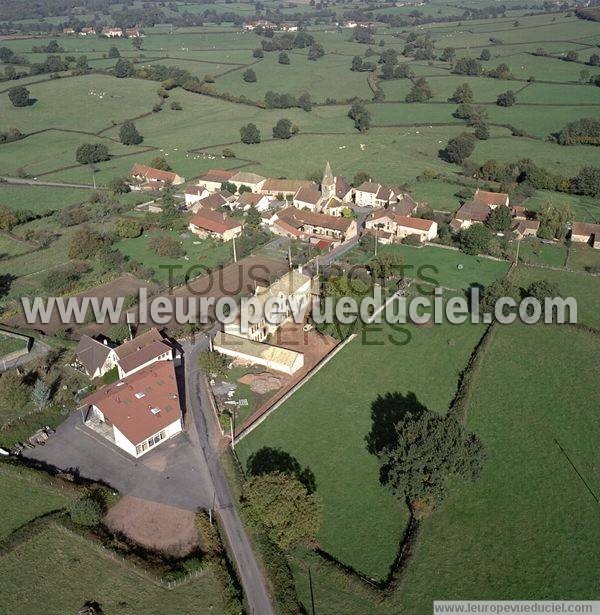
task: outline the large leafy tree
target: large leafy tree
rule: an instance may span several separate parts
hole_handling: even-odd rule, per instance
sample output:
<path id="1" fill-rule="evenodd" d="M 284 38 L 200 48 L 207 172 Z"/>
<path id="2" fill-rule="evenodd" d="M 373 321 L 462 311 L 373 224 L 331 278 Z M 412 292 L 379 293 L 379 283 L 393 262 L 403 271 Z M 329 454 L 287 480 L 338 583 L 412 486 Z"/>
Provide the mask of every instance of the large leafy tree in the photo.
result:
<path id="1" fill-rule="evenodd" d="M 249 144 L 257 144 L 261 142 L 261 137 L 260 132 L 256 125 L 252 123 L 250 123 L 245 126 L 241 126 L 240 133 L 242 143 Z"/>
<path id="2" fill-rule="evenodd" d="M 476 223 L 460 231 L 460 242 L 462 251 L 468 254 L 474 255 L 479 254 L 487 254 L 489 249 L 491 241 L 493 236 L 491 230 L 483 224 Z"/>
<path id="3" fill-rule="evenodd" d="M 304 485 L 291 475 L 279 471 L 251 477 L 245 484 L 242 504 L 251 522 L 258 526 L 262 526 L 271 540 L 281 548 L 285 550 L 297 544 L 307 544 L 315 540 L 321 524 L 322 516 L 322 506 L 320 497 L 315 493 L 309 493 Z"/>
<path id="4" fill-rule="evenodd" d="M 29 90 L 22 86 L 17 86 L 9 90 L 8 95 L 11 102 L 15 107 L 24 107 L 30 104 Z"/>
<path id="5" fill-rule="evenodd" d="M 380 461 L 380 481 L 389 487 L 398 498 L 409 505 L 414 515 L 418 518 L 428 514 L 447 496 L 449 479 L 456 478 L 474 480 L 479 477 L 485 455 L 482 441 L 474 434 L 468 432 L 453 413 L 441 414 L 430 411 L 419 403 L 414 396 L 389 395 L 376 401 L 373 408 L 373 417 L 379 413 L 387 419 L 389 428 L 378 433 L 375 428 L 367 438 L 368 448 L 377 455 Z"/>
<path id="6" fill-rule="evenodd" d="M 509 207 L 505 205 L 502 205 L 492 210 L 486 222 L 488 227 L 495 231 L 506 231 L 511 227 L 512 217 Z"/>
<path id="7" fill-rule="evenodd" d="M 567 231 L 569 222 L 572 220 L 572 213 L 569 205 L 554 205 L 550 203 L 542 204 L 538 217 L 540 221 L 538 236 L 544 239 L 560 239 L 564 237 Z"/>
<path id="8" fill-rule="evenodd" d="M 457 136 L 450 139 L 446 147 L 442 152 L 442 157 L 453 163 L 460 164 L 472 154 L 475 148 L 475 138 L 473 134 L 467 133 L 462 133 Z"/>
<path id="9" fill-rule="evenodd" d="M 133 121 L 125 121 L 121 127 L 119 133 L 121 143 L 128 145 L 135 145 L 140 144 L 143 140 L 142 135 L 138 132 L 136 127 Z"/>

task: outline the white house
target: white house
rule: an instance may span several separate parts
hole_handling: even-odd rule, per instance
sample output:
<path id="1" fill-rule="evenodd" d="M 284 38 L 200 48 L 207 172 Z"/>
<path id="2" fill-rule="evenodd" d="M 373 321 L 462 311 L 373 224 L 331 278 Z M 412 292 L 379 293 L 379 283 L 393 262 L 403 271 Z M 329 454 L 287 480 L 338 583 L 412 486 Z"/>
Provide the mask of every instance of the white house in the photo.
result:
<path id="1" fill-rule="evenodd" d="M 438 228 L 435 221 L 399 215 L 392 211 L 388 210 L 383 210 L 372 214 L 365 224 L 366 228 L 375 231 L 383 230 L 382 237 L 387 237 L 388 232 L 393 238 L 402 239 L 410 235 L 418 235 L 420 242 L 431 241 L 436 237 Z"/>
<path id="2" fill-rule="evenodd" d="M 251 340 L 261 342 L 277 331 L 280 326 L 293 317 L 292 306 L 308 308 L 312 285 L 312 278 L 299 269 L 289 271 L 267 287 L 258 286 L 255 291 L 255 296 L 260 306 L 261 312 L 261 317 L 257 322 L 250 325 L 247 330 L 242 330 L 240 320 L 224 325 L 224 332 L 230 334 L 247 338 Z"/>
<path id="3" fill-rule="evenodd" d="M 114 349 L 117 359 L 116 363 L 118 368 L 120 379 L 135 373 L 157 362 L 166 361 L 172 361 L 175 357 L 175 353 L 172 347 L 166 343 L 164 337 L 156 328 L 153 328 L 132 340 L 129 340 Z"/>
<path id="4" fill-rule="evenodd" d="M 221 169 L 210 169 L 207 173 L 200 177 L 197 183 L 197 186 L 203 187 L 212 192 L 220 190 L 223 183 L 229 182 L 235 173 L 233 172 Z"/>
<path id="5" fill-rule="evenodd" d="M 189 208 L 196 203 L 210 194 L 208 190 L 204 187 L 200 186 L 187 187 L 184 194 L 185 200 L 186 208 L 190 209 Z"/>
<path id="6" fill-rule="evenodd" d="M 250 207 L 254 206 L 259 212 L 263 212 L 267 210 L 271 201 L 275 199 L 272 197 L 262 194 L 243 192 L 233 204 L 233 208 L 239 209 L 246 212 Z"/>
<path id="7" fill-rule="evenodd" d="M 103 387 L 84 399 L 80 408 L 85 424 L 136 459 L 182 431 L 182 415 L 178 387 L 173 361 L 164 361 L 152 364 L 112 384 Z"/>
<path id="8" fill-rule="evenodd" d="M 306 186 L 299 189 L 293 197 L 293 206 L 299 209 L 308 209 L 309 211 L 316 212 L 320 210 L 321 205 L 323 198 L 321 191 L 312 187 Z"/>

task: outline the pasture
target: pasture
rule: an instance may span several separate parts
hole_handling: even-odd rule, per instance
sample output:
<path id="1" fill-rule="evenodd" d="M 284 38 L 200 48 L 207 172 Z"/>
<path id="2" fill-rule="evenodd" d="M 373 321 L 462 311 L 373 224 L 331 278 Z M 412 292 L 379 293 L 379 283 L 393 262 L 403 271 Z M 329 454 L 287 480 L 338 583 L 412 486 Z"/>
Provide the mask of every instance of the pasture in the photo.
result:
<path id="1" fill-rule="evenodd" d="M 414 393 L 420 401 L 433 410 L 446 411 L 455 391 L 459 375 L 483 331 L 480 325 L 438 325 L 432 328 L 402 327 L 403 332 L 384 324 L 367 327 L 364 334 L 348 344 L 318 373 L 262 424 L 236 445 L 236 449 L 244 463 L 254 451 L 264 447 L 278 447 L 297 458 L 302 466 L 307 466 L 315 473 L 317 489 L 324 501 L 324 521 L 318 538 L 322 548 L 366 575 L 376 578 L 384 578 L 393 559 L 407 519 L 407 509 L 378 483 L 378 461 L 367 452 L 364 438 L 371 428 L 371 405 L 378 396 L 389 392 Z M 431 386 L 431 374 L 435 374 L 435 387 Z M 406 344 L 407 330 L 412 338 Z"/>
<path id="2" fill-rule="evenodd" d="M 51 613 L 76 612 L 87 600 L 94 599 L 100 602 L 104 611 L 114 613 L 130 613 L 142 609 L 147 613 L 155 615 L 172 609 L 203 614 L 218 612 L 222 609 L 221 590 L 212 572 L 206 569 L 199 577 L 173 590 L 168 590 L 142 575 L 129 564 L 116 560 L 83 537 L 65 532 L 57 527 L 49 526 L 33 537 L 15 547 L 0 559 L 0 571 L 5 581 L 0 590 L 0 600 L 8 612 L 17 612 L 29 615 L 39 612 L 39 594 L 43 594 L 45 611 Z M 78 566 L 75 575 L 73 567 L 77 563 L 86 563 Z"/>

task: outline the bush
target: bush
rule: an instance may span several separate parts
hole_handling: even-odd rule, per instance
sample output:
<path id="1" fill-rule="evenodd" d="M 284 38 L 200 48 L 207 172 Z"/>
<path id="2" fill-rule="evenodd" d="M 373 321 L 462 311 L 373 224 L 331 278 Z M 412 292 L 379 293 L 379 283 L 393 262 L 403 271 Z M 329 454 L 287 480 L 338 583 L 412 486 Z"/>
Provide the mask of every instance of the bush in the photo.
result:
<path id="1" fill-rule="evenodd" d="M 76 524 L 85 527 L 95 527 L 101 523 L 103 516 L 102 506 L 95 500 L 89 497 L 84 497 L 70 502 L 67 509 L 71 520 Z"/>
<path id="2" fill-rule="evenodd" d="M 251 69 L 247 69 L 243 74 L 243 81 L 252 83 L 257 81 L 256 75 L 255 71 Z"/>
<path id="3" fill-rule="evenodd" d="M 498 95 L 496 103 L 499 106 L 508 107 L 513 106 L 516 102 L 516 97 L 512 89 Z"/>
<path id="4" fill-rule="evenodd" d="M 126 218 L 122 218 L 117 221 L 115 227 L 115 231 L 119 237 L 126 238 L 133 238 L 138 237 L 142 234 L 143 228 L 141 224 L 137 221 Z"/>
<path id="5" fill-rule="evenodd" d="M 177 258 L 185 255 L 185 251 L 178 241 L 172 237 L 168 236 L 158 236 L 150 239 L 150 245 L 155 254 L 162 257 Z"/>
<path id="6" fill-rule="evenodd" d="M 403 238 L 402 243 L 408 245 L 414 246 L 418 246 L 422 244 L 421 243 L 420 236 L 417 234 L 410 234 Z"/>

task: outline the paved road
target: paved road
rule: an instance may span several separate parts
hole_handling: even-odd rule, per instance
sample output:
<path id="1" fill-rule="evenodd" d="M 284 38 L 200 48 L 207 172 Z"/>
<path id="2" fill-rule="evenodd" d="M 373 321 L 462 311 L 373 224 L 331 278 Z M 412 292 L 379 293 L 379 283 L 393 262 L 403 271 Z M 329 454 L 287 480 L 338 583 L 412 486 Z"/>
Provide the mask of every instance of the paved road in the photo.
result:
<path id="1" fill-rule="evenodd" d="M 0 177 L 0 181 L 4 183 L 24 185 L 54 187 L 77 188 L 104 190 L 104 187 L 96 187 L 90 184 L 79 184 L 47 181 L 24 178 L 4 177 Z"/>
<path id="2" fill-rule="evenodd" d="M 221 436 L 212 407 L 206 380 L 198 366 L 198 354 L 209 346 L 207 337 L 203 335 L 196 338 L 196 343 L 185 343 L 183 347 L 185 354 L 186 404 L 195 425 L 196 434 L 191 437 L 197 437 L 200 450 L 208 469 L 215 497 L 215 501 L 221 517 L 223 529 L 230 547 L 245 594 L 252 615 L 274 615 L 264 575 L 252 549 L 250 541 L 238 513 L 228 484 L 219 461 L 219 444 Z"/>

